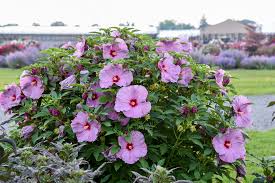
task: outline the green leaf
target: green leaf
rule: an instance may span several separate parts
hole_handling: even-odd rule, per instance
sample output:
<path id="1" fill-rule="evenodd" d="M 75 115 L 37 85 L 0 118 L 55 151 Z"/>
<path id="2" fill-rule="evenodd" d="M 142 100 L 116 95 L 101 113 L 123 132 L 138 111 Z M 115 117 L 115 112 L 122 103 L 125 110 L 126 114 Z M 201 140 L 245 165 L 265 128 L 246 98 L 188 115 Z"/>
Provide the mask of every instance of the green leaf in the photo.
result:
<path id="1" fill-rule="evenodd" d="M 161 144 L 160 147 L 160 151 L 161 155 L 163 155 L 167 152 L 168 148 L 166 144 Z"/>
<path id="2" fill-rule="evenodd" d="M 271 106 L 275 105 L 275 101 L 270 102 L 267 106 L 267 107 L 271 107 Z"/>
<path id="3" fill-rule="evenodd" d="M 144 168 L 149 168 L 149 166 L 148 162 L 144 159 L 142 157 L 142 160 L 141 158 L 139 162 L 141 163 L 141 167 Z"/>
<path id="4" fill-rule="evenodd" d="M 110 96 L 104 95 L 100 97 L 99 100 L 100 103 L 105 103 L 113 101 L 112 100 L 112 98 Z"/>
<path id="5" fill-rule="evenodd" d="M 115 171 L 120 170 L 118 169 L 122 166 L 122 162 L 118 161 L 114 164 Z"/>
<path id="6" fill-rule="evenodd" d="M 197 139 L 190 139 L 192 142 L 199 146 L 203 149 L 203 144 Z"/>
<path id="7" fill-rule="evenodd" d="M 114 154 L 116 154 L 120 149 L 117 145 L 113 145 L 111 149 L 111 153 Z"/>

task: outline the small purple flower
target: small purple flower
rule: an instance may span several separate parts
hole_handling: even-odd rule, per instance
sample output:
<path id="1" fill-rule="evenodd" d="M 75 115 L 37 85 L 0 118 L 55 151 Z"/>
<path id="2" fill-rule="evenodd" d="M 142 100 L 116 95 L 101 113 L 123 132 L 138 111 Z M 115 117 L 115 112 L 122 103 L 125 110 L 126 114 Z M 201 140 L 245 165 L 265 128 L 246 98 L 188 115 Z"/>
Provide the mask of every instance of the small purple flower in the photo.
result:
<path id="1" fill-rule="evenodd" d="M 128 48 L 124 40 L 117 38 L 116 40 L 115 38 L 115 43 L 111 44 L 103 44 L 103 58 L 106 59 L 112 59 L 114 60 L 127 58 L 130 56 L 128 55 L 129 51 Z"/>
<path id="2" fill-rule="evenodd" d="M 235 114 L 234 116 L 235 118 L 235 122 L 238 128 L 239 127 L 244 128 L 249 127 L 252 125 L 251 114 L 251 105 L 252 103 L 244 96 L 235 96 L 232 102 L 232 106 Z"/>
<path id="3" fill-rule="evenodd" d="M 73 86 L 71 85 L 76 84 L 76 79 L 75 75 L 72 75 L 68 77 L 59 83 L 61 87 L 61 90 L 66 89 L 64 90 L 69 89 L 73 88 Z"/>
<path id="4" fill-rule="evenodd" d="M 21 101 L 21 89 L 16 84 L 12 84 L 12 85 L 7 86 L 5 90 L 2 92 L 0 92 L 0 108 L 1 108 L 5 111 L 6 111 L 11 108 L 19 105 Z"/>
<path id="5" fill-rule="evenodd" d="M 174 61 L 173 57 L 167 54 L 163 59 L 158 62 L 158 68 L 160 69 L 161 73 L 161 81 L 166 83 L 171 82 L 175 83 L 176 82 L 178 81 L 181 69 L 180 66 L 176 65 L 173 63 Z"/>
<path id="6" fill-rule="evenodd" d="M 100 71 L 99 76 L 100 81 L 99 83 L 101 88 L 108 88 L 112 86 L 114 84 L 121 87 L 130 85 L 133 80 L 133 76 L 131 72 L 131 71 L 124 69 L 123 68 L 121 64 L 108 64 Z"/>
<path id="7" fill-rule="evenodd" d="M 138 131 L 132 131 L 131 134 L 130 140 L 128 143 L 125 138 L 126 137 L 120 136 L 118 137 L 118 141 L 121 148 L 119 152 L 117 153 L 117 157 L 121 159 L 126 163 L 129 164 L 133 164 L 137 162 L 141 158 L 146 156 L 147 154 L 147 145 L 146 145 L 144 137 L 142 133 Z"/>
<path id="8" fill-rule="evenodd" d="M 245 143 L 243 135 L 240 129 L 227 129 L 227 131 L 223 134 L 219 134 L 214 137 L 212 141 L 212 143 L 216 152 L 218 153 L 220 159 L 225 162 L 228 163 L 232 163 L 239 159 L 243 159 L 245 156 L 246 152 L 245 147 Z"/>
<path id="9" fill-rule="evenodd" d="M 97 92 L 96 89 L 100 88 L 98 84 L 95 84 L 90 87 L 91 91 L 88 93 L 88 97 L 86 101 L 86 104 L 90 107 L 97 107 L 102 104 L 99 100 L 102 95 L 103 97 L 104 93 L 100 92 Z"/>
<path id="10" fill-rule="evenodd" d="M 76 135 L 78 142 L 94 142 L 97 138 L 101 130 L 101 124 L 95 121 L 91 121 L 90 122 L 88 113 L 84 112 L 78 112 L 77 116 L 72 120 L 71 126 L 73 131 Z"/>
<path id="11" fill-rule="evenodd" d="M 20 86 L 23 93 L 26 97 L 33 99 L 39 99 L 42 95 L 44 91 L 44 87 L 42 82 L 40 78 L 37 76 L 25 76 L 20 79 Z"/>
<path id="12" fill-rule="evenodd" d="M 118 92 L 116 96 L 115 107 L 114 106 L 115 111 L 119 112 L 123 112 L 123 113 L 126 117 L 133 118 L 139 118 L 143 117 L 149 113 L 151 109 L 151 103 L 147 101 L 148 92 L 144 86 L 138 85 L 131 85 L 133 86 L 122 87 Z"/>
<path id="13" fill-rule="evenodd" d="M 222 85 L 225 86 L 227 86 L 231 81 L 229 76 L 224 76 L 223 79 Z"/>
<path id="14" fill-rule="evenodd" d="M 51 108 L 50 110 L 49 108 L 49 112 L 51 115 L 56 117 L 60 115 L 60 111 L 59 110 L 55 108 Z"/>
<path id="15" fill-rule="evenodd" d="M 188 86 L 190 82 L 193 78 L 192 69 L 188 67 L 186 67 L 182 69 L 180 73 L 180 80 L 177 82 L 185 86 Z"/>
<path id="16" fill-rule="evenodd" d="M 25 139 L 26 139 L 30 138 L 34 129 L 35 128 L 31 125 L 27 125 L 29 126 L 24 126 L 21 131 L 21 136 Z"/>
<path id="17" fill-rule="evenodd" d="M 245 177 L 246 175 L 246 169 L 245 165 L 241 164 L 243 165 L 238 165 L 236 169 L 237 175 L 237 177 Z"/>
<path id="18" fill-rule="evenodd" d="M 115 30 L 111 32 L 111 36 L 115 38 L 117 38 L 121 36 L 121 33 L 119 31 Z"/>
<path id="19" fill-rule="evenodd" d="M 84 39 L 82 39 L 82 41 L 77 43 L 75 47 L 76 47 L 76 51 L 74 52 L 73 56 L 75 56 L 79 58 L 82 57 L 87 49 L 86 40 Z"/>
<path id="20" fill-rule="evenodd" d="M 223 69 L 220 69 L 215 72 L 215 77 L 217 85 L 221 88 L 223 88 L 223 80 L 225 72 Z"/>

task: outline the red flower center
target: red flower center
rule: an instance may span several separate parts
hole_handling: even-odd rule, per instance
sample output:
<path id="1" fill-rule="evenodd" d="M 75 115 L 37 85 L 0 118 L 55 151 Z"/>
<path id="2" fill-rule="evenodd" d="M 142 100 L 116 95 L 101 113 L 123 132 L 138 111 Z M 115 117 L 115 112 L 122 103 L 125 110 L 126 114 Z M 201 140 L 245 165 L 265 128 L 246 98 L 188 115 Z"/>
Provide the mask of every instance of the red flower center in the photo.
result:
<path id="1" fill-rule="evenodd" d="M 98 99 L 98 96 L 95 92 L 92 96 L 92 100 L 94 100 Z"/>
<path id="2" fill-rule="evenodd" d="M 133 107 L 137 106 L 137 100 L 136 99 L 132 99 L 132 101 L 131 99 L 129 104 Z"/>
<path id="3" fill-rule="evenodd" d="M 15 101 L 16 99 L 16 95 L 13 95 L 10 97 L 12 101 Z"/>
<path id="4" fill-rule="evenodd" d="M 87 121 L 84 126 L 85 131 L 86 130 L 90 130 L 91 126 Z"/>
<path id="5" fill-rule="evenodd" d="M 166 72 L 167 70 L 166 66 L 163 64 L 162 66 L 162 70 Z"/>
<path id="6" fill-rule="evenodd" d="M 117 56 L 117 52 L 115 50 L 111 50 L 110 53 L 111 56 L 113 57 Z"/>
<path id="7" fill-rule="evenodd" d="M 243 115 L 241 114 L 245 113 L 240 109 L 237 110 L 237 114 Z"/>
<path id="8" fill-rule="evenodd" d="M 121 78 L 117 75 L 112 78 L 114 83 L 118 82 L 120 79 Z"/>
<path id="9" fill-rule="evenodd" d="M 227 140 L 224 142 L 224 146 L 228 149 L 232 146 L 231 142 Z"/>
<path id="10" fill-rule="evenodd" d="M 38 85 L 37 84 L 37 80 L 36 79 L 32 79 L 31 85 L 34 86 Z"/>
<path id="11" fill-rule="evenodd" d="M 127 143 L 126 147 L 128 150 L 132 150 L 134 148 L 132 143 Z"/>

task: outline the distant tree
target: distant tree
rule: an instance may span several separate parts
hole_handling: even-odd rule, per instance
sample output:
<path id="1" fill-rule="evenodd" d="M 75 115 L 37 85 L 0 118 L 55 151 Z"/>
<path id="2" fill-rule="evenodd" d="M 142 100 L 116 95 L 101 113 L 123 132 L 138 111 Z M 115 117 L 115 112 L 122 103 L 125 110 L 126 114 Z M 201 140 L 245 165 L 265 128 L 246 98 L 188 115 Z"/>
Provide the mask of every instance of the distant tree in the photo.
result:
<path id="1" fill-rule="evenodd" d="M 3 25 L 3 27 L 12 26 L 18 26 L 18 24 L 14 23 L 11 23 Z"/>
<path id="2" fill-rule="evenodd" d="M 92 27 L 98 27 L 100 25 L 97 24 L 93 24 Z"/>
<path id="3" fill-rule="evenodd" d="M 64 24 L 64 23 L 60 21 L 55 21 L 57 22 L 54 22 L 50 25 L 53 26 L 66 26 L 66 24 Z"/>
<path id="4" fill-rule="evenodd" d="M 194 26 L 190 24 L 180 23 L 177 24 L 175 20 L 164 20 L 164 21 L 159 23 L 159 27 L 158 25 L 159 30 L 181 30 L 192 29 L 196 28 Z"/>
<path id="5" fill-rule="evenodd" d="M 262 42 L 265 38 L 265 35 L 264 34 L 260 32 L 256 32 L 254 28 L 248 27 L 247 30 L 248 31 L 247 35 L 245 39 L 246 46 L 245 47 L 246 51 L 250 54 L 248 55 L 254 55 L 256 53 L 257 49 L 261 47 L 262 46 Z"/>
<path id="6" fill-rule="evenodd" d="M 80 27 L 80 25 L 75 25 L 75 27 Z"/>
<path id="7" fill-rule="evenodd" d="M 206 15 L 203 15 L 200 21 L 200 23 L 199 28 L 202 29 L 208 26 L 209 24 L 208 25 L 207 20 L 205 16 Z"/>
<path id="8" fill-rule="evenodd" d="M 40 26 L 40 24 L 39 23 L 35 23 L 35 22 L 31 25 L 34 26 Z"/>

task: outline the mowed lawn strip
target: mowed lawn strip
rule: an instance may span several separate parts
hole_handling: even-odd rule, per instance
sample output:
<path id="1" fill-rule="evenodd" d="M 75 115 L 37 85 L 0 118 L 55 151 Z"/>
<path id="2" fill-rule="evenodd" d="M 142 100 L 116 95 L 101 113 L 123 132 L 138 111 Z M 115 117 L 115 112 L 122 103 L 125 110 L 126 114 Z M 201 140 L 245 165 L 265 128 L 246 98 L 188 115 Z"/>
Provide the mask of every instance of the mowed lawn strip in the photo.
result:
<path id="1" fill-rule="evenodd" d="M 232 81 L 238 93 L 238 94 L 245 95 L 262 95 L 275 94 L 275 70 L 230 70 L 226 71 L 228 72 L 234 77 Z"/>
<path id="2" fill-rule="evenodd" d="M 4 89 L 5 85 L 7 85 L 13 83 L 18 83 L 19 81 L 20 74 L 22 73 L 22 70 L 11 69 L 1 68 L 0 69 L 0 90 Z"/>

